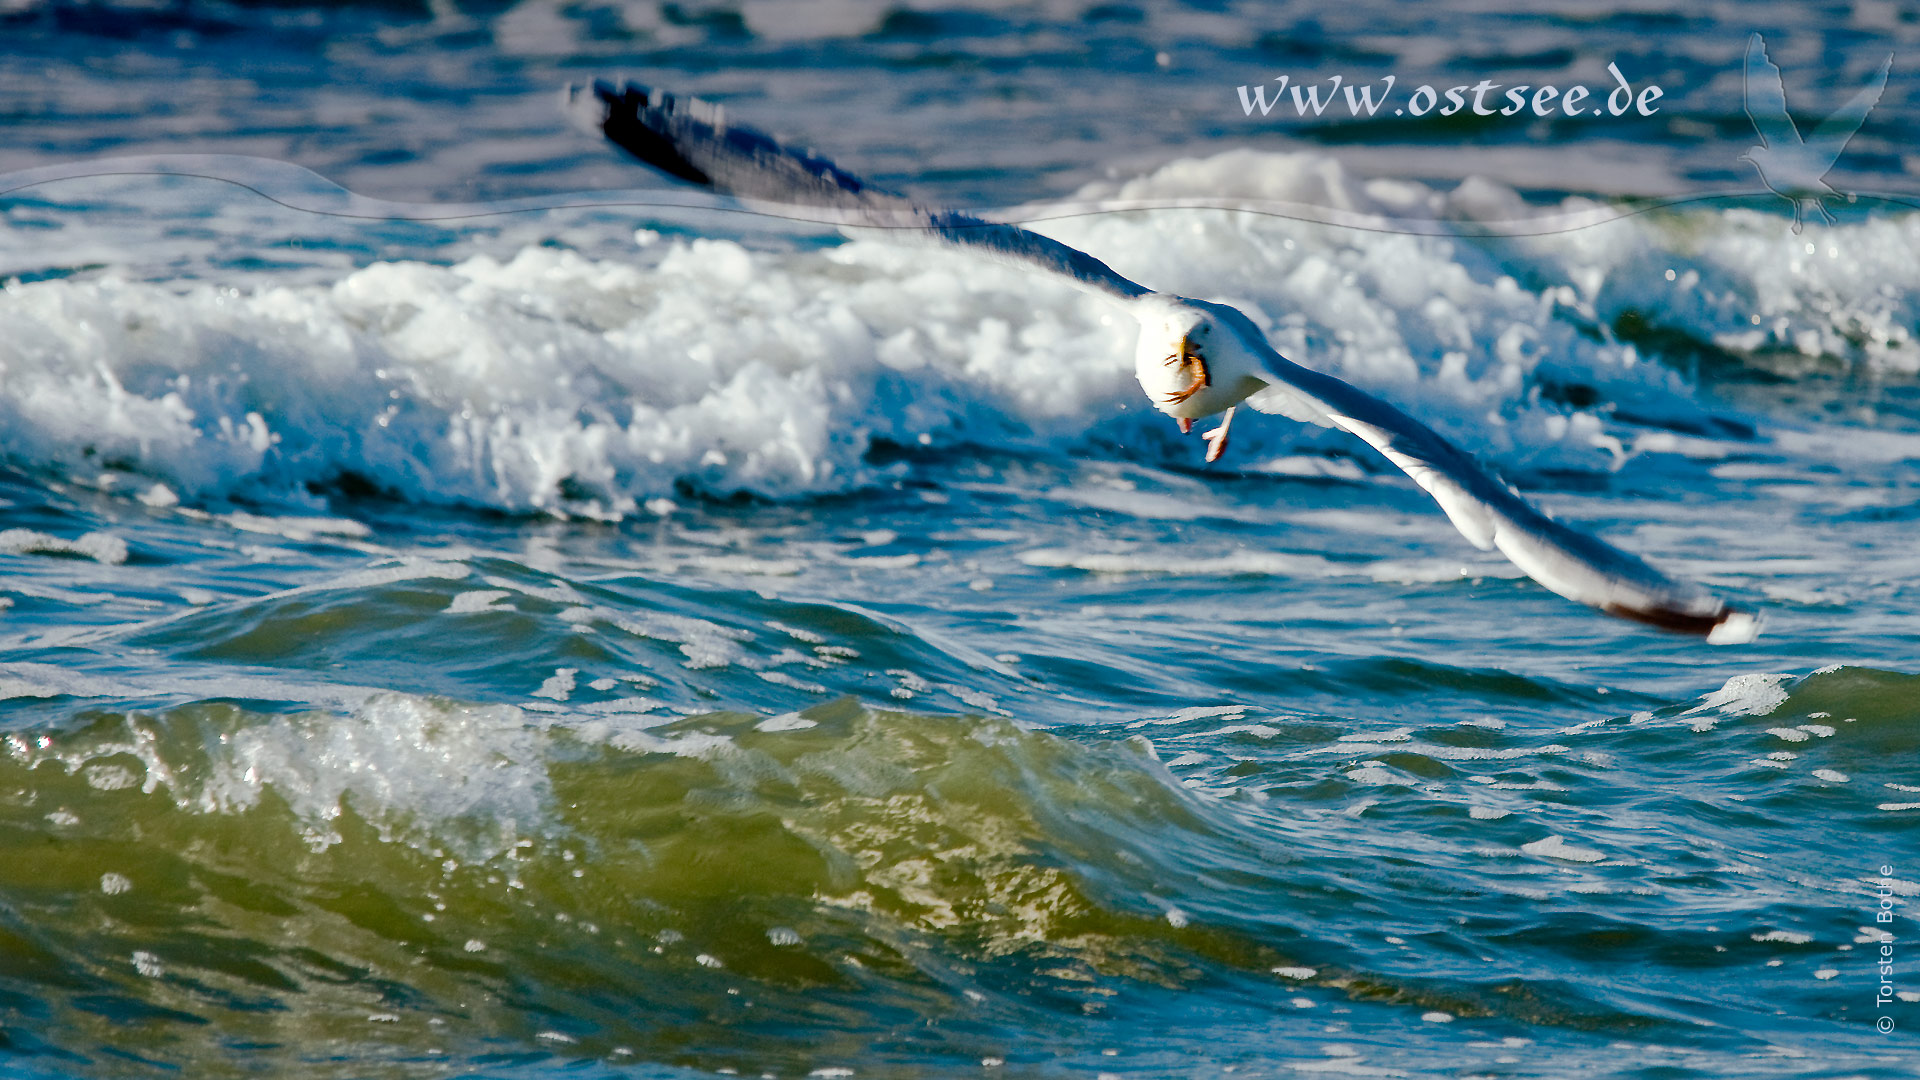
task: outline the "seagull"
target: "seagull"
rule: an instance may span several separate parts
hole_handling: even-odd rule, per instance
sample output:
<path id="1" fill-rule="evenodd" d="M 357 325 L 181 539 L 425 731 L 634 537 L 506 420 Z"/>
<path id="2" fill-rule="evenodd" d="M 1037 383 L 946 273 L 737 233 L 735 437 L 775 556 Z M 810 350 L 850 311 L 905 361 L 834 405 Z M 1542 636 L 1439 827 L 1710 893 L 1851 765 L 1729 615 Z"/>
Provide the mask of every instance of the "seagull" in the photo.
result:
<path id="1" fill-rule="evenodd" d="M 1762 142 L 1738 159 L 1754 165 L 1765 185 L 1793 205 L 1793 234 L 1802 232 L 1805 209 L 1810 206 L 1830 225 L 1836 220 L 1821 200 L 1839 194 L 1823 179 L 1884 92 L 1893 59 L 1891 52 L 1873 79 L 1817 127 L 1809 139 L 1803 139 L 1787 111 L 1782 73 L 1769 59 L 1762 36 L 1756 32 L 1749 38 L 1744 69 L 1744 106 Z"/>
<path id="2" fill-rule="evenodd" d="M 1248 316 L 1228 305 L 1149 290 L 1087 253 L 1014 225 L 991 222 L 957 211 L 929 209 L 870 185 L 811 151 L 792 149 L 757 131 L 730 123 L 719 106 L 641 86 L 596 80 L 590 87 L 567 87 L 565 104 L 576 121 L 668 176 L 749 202 L 831 209 L 843 223 L 898 228 L 1030 269 L 1043 270 L 1126 310 L 1139 321 L 1135 376 L 1152 404 L 1188 433 L 1196 420 L 1219 415 L 1219 426 L 1204 433 L 1209 463 L 1222 456 L 1235 408 L 1258 391 L 1281 396 L 1274 412 L 1348 430 L 1372 446 L 1434 498 L 1460 532 L 1480 550 L 1497 549 L 1535 581 L 1563 597 L 1667 630 L 1702 635 L 1712 644 L 1752 641 L 1760 626 L 1755 615 L 1732 608 L 1697 585 L 1669 576 L 1630 554 L 1546 517 L 1443 437 L 1397 408 L 1347 383 L 1282 357 Z"/>

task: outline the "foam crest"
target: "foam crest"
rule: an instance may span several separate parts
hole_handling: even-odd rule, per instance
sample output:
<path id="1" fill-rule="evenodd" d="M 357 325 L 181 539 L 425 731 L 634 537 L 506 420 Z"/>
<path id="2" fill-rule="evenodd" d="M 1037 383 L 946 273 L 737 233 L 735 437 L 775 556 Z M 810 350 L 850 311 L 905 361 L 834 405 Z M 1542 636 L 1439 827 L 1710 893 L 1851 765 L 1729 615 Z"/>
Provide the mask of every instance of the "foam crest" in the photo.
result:
<path id="1" fill-rule="evenodd" d="M 325 285 L 152 284 L 111 276 L 10 284 L 0 308 L 6 377 L 0 389 L 0 451 L 16 462 L 91 481 L 102 471 L 139 473 L 141 489 L 194 499 L 303 497 L 307 488 L 353 480 L 417 501 L 619 518 L 679 489 L 787 497 L 858 489 L 888 475 L 867 453 L 878 442 L 1160 456 L 1172 445 L 1131 379 L 1132 319 L 1054 279 L 870 230 L 836 247 L 764 252 L 716 238 L 655 243 L 628 261 L 540 245 L 446 265 L 396 260 L 352 270 Z M 1114 204 L 1213 197 L 1308 203 L 1431 228 L 1372 231 L 1223 209 L 1169 209 L 1046 220 L 1035 227 L 1099 255 L 1151 287 L 1243 305 L 1283 353 L 1395 401 L 1457 442 L 1511 466 L 1607 470 L 1634 453 L 1619 418 L 1719 436 L 1743 426 L 1707 415 L 1675 366 L 1647 362 L 1646 350 L 1679 349 L 1777 365 L 1779 356 L 1920 371 L 1920 353 L 1907 338 L 1920 276 L 1908 258 L 1920 220 L 1910 215 L 1825 230 L 1817 241 L 1788 235 L 1778 219 L 1736 208 L 1629 218 L 1546 236 L 1476 240 L 1472 223 L 1533 213 L 1511 190 L 1476 180 L 1445 191 L 1407 182 L 1356 179 L 1327 157 L 1242 151 L 1175 162 L 1146 177 L 1081 193 Z M 1270 421 L 1235 428 L 1246 461 L 1264 449 L 1341 445 L 1342 436 Z M 1607 205 L 1569 199 L 1561 216 Z M 1817 454 L 1821 440 L 1806 437 L 1792 449 Z"/>
<path id="2" fill-rule="evenodd" d="M 518 709 L 508 706 L 465 705 L 398 693 L 376 696 L 347 716 L 304 714 L 277 717 L 227 736 L 223 754 L 215 758 L 199 799 L 203 810 L 229 812 L 254 806 L 269 787 L 304 823 L 306 841 L 319 851 L 341 839 L 328 825 L 349 802 L 356 813 L 380 826 L 384 834 L 410 820 L 455 836 L 460 830 L 448 824 L 463 821 L 480 827 L 481 842 L 500 847 L 510 844 L 518 831 L 536 826 L 551 795 L 538 744 L 539 732 Z"/>

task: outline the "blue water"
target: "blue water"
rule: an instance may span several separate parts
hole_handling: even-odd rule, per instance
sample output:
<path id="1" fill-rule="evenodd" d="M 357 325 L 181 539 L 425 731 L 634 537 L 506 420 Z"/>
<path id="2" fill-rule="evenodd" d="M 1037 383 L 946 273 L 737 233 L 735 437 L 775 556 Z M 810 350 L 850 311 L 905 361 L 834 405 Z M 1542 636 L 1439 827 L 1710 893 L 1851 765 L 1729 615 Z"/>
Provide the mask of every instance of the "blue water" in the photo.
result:
<path id="1" fill-rule="evenodd" d="M 506 3 L 485 7 L 16 4 L 0 8 L 1 170 L 0 257 L 0 943 L 0 1075 L 369 1075 L 1905 1077 L 1920 1061 L 1907 903 L 1920 889 L 1920 603 L 1920 399 L 1911 84 L 1900 72 L 1830 179 L 1859 198 L 1801 233 L 1737 157 L 1755 138 L 1738 98 L 1746 35 L 1764 32 L 1794 109 L 1817 121 L 1913 40 L 1916 24 L 1873 7 L 1573 15 L 1210 6 L 885 7 Z M 616 71 L 687 89 L 923 199 L 1027 213 L 1145 284 L 1248 308 L 1282 352 L 1394 401 L 1497 469 L 1543 509 L 1763 613 L 1757 642 L 1718 648 L 1571 605 L 1462 539 L 1422 491 L 1350 436 L 1248 413 L 1216 466 L 1138 396 L 1130 319 L 1058 283 L 954 253 L 681 198 L 563 121 L 559 85 Z M 1233 88 L 1272 76 L 1606 83 L 1608 60 L 1667 91 L 1658 117 L 1534 123 L 1284 122 L 1243 116 Z M 145 157 L 122 168 L 23 173 L 81 159 Z"/>

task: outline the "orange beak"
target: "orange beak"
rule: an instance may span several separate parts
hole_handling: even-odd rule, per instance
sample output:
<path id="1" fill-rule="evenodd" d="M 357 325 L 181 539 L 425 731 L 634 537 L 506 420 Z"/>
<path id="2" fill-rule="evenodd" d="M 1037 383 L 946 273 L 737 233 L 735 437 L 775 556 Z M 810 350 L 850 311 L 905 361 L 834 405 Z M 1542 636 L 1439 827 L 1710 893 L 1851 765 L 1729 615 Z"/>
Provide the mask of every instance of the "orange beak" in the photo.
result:
<path id="1" fill-rule="evenodd" d="M 1210 374 L 1202 356 L 1191 350 L 1188 339 L 1182 338 L 1177 355 L 1183 369 L 1190 366 L 1194 371 L 1193 381 L 1181 390 L 1169 392 L 1166 398 L 1171 405 L 1187 401 L 1202 388 L 1210 385 Z"/>

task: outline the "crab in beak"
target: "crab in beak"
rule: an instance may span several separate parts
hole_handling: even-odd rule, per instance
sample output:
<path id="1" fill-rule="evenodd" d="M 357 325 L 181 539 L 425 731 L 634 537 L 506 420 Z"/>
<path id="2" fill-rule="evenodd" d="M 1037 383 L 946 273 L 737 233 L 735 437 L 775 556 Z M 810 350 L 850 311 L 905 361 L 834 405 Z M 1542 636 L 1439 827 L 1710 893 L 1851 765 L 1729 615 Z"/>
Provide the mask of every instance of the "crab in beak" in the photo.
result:
<path id="1" fill-rule="evenodd" d="M 1203 388 L 1211 385 L 1211 377 L 1203 356 L 1191 346 L 1189 337 L 1181 337 L 1176 354 L 1166 358 L 1165 365 L 1191 374 L 1191 381 L 1183 388 L 1166 392 L 1163 399 L 1169 404 L 1178 404 L 1186 402 Z M 1190 429 L 1191 419 L 1182 418 L 1182 433 Z"/>

